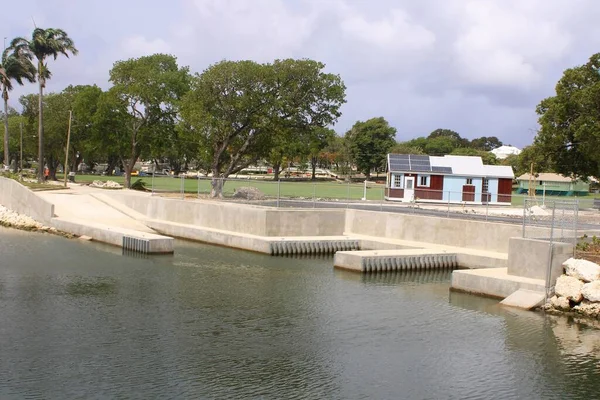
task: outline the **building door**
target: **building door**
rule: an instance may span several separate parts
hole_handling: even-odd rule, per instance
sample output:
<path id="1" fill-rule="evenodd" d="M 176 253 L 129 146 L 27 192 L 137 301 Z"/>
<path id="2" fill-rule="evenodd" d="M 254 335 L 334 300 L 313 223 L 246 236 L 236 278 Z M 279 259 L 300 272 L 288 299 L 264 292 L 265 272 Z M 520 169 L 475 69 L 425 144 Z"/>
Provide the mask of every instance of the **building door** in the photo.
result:
<path id="1" fill-rule="evenodd" d="M 414 200 L 414 196 L 415 178 L 413 177 L 406 177 L 405 179 L 404 196 L 403 201 L 406 202 L 410 202 Z"/>
<path id="2" fill-rule="evenodd" d="M 489 181 L 487 178 L 483 178 L 482 181 L 482 196 L 481 201 L 484 205 L 485 204 L 489 203 L 491 200 L 491 195 L 489 192 Z"/>

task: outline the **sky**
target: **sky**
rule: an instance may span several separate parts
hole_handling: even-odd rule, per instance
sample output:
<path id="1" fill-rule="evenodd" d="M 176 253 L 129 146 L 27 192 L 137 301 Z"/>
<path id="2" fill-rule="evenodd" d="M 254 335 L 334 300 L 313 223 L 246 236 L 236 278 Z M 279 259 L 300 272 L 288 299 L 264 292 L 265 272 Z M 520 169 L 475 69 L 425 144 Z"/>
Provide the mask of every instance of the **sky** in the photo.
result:
<path id="1" fill-rule="evenodd" d="M 469 139 L 482 136 L 496 136 L 506 144 L 522 147 L 531 143 L 538 127 L 535 107 L 543 98 L 553 95 L 555 86 L 565 69 L 584 64 L 591 55 L 600 50 L 599 2 L 595 0 L 240 0 L 101 0 L 32 0 L 24 2 L 10 2 L 4 5 L 0 34 L 8 41 L 17 36 L 30 36 L 34 26 L 64 29 L 73 39 L 80 52 L 77 57 L 48 62 L 54 78 L 47 85 L 47 91 L 59 91 L 70 84 L 96 84 L 105 89 L 110 87 L 107 74 L 115 61 L 161 52 L 175 55 L 180 63 L 199 73 L 218 61 L 248 59 L 264 62 L 287 58 L 310 58 L 326 63 L 326 71 L 340 75 L 347 86 L 347 102 L 342 109 L 343 115 L 333 128 L 342 136 L 356 121 L 383 116 L 396 128 L 399 142 L 426 135 L 438 128 L 452 129 Z M 35 86 L 15 88 L 10 101 L 16 108 L 19 95 L 37 91 Z"/>

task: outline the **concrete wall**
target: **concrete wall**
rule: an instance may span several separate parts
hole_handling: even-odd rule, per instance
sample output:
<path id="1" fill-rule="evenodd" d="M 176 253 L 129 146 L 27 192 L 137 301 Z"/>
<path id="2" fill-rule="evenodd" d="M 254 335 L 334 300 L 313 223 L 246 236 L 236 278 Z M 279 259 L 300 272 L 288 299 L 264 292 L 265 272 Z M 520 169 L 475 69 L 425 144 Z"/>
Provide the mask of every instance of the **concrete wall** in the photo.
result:
<path id="1" fill-rule="evenodd" d="M 437 244 L 451 246 L 464 247 L 495 252 L 508 253 L 510 237 L 522 237 L 522 227 L 518 225 L 435 217 L 348 209 L 346 216 L 346 234 L 355 234 Z M 538 228 L 542 237 L 548 229 Z"/>
<path id="2" fill-rule="evenodd" d="M 0 177 L 0 204 L 9 209 L 18 213 L 26 215 L 40 222 L 47 223 L 54 217 L 54 205 L 41 198 L 24 186 L 12 179 Z"/>
<path id="3" fill-rule="evenodd" d="M 550 286 L 554 285 L 557 279 L 563 272 L 562 264 L 568 259 L 573 256 L 573 245 L 568 243 L 556 243 L 552 244 L 552 255 L 550 252 L 550 243 L 547 241 L 523 238 L 511 238 L 510 243 L 508 257 L 508 274 L 511 275 L 543 280 L 546 281 L 547 271 L 549 264 L 551 269 Z"/>
<path id="4" fill-rule="evenodd" d="M 131 193 L 116 193 L 109 193 L 109 196 L 151 219 L 163 220 L 183 224 L 192 225 L 247 234 L 262 236 L 337 236 L 343 234 L 345 219 L 345 210 L 321 210 L 317 209 L 307 210 L 277 209 L 234 203 L 204 201 L 200 202 L 171 199 Z"/>

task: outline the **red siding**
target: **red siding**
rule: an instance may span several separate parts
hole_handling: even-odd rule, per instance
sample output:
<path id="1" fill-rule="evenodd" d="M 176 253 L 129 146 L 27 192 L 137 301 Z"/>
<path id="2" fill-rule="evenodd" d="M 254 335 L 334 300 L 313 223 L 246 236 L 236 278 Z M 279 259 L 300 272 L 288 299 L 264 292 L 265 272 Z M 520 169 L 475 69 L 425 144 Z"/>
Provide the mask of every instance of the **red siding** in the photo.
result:
<path id="1" fill-rule="evenodd" d="M 512 179 L 504 178 L 500 178 L 498 184 L 498 202 L 502 202 L 509 203 L 511 202 L 512 188 Z"/>
<path id="2" fill-rule="evenodd" d="M 391 188 L 386 188 L 386 197 L 391 198 L 396 198 L 403 199 L 404 195 L 404 191 L 403 189 Z"/>

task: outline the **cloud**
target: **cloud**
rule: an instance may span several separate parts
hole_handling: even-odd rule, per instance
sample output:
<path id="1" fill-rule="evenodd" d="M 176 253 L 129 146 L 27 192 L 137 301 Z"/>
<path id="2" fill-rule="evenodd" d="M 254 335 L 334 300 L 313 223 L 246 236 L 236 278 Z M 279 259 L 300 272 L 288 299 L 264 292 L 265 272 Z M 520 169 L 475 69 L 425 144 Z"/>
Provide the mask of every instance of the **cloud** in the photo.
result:
<path id="1" fill-rule="evenodd" d="M 211 64 L 224 59 L 249 59 L 265 62 L 280 58 L 311 58 L 324 62 L 329 72 L 340 74 L 348 87 L 346 104 L 336 130 L 342 134 L 357 120 L 383 115 L 397 128 L 401 139 L 427 134 L 435 128 L 451 128 L 468 137 L 491 135 L 516 145 L 529 144 L 536 126 L 535 106 L 542 99 L 553 94 L 555 84 L 565 69 L 585 62 L 597 49 L 597 44 L 591 39 L 600 35 L 596 19 L 600 6 L 595 0 L 420 0 L 183 0 L 149 4 L 145 0 L 86 2 L 34 0 L 28 3 L 10 3 L 3 8 L 6 37 L 29 36 L 33 27 L 29 15 L 34 15 L 38 26 L 62 27 L 73 37 L 80 51 L 79 57 L 51 61 L 53 76 L 47 90 L 60 90 L 69 84 L 96 84 L 108 88 L 108 72 L 115 61 L 160 52 L 173 54 L 193 71 L 200 72 Z M 33 84 L 14 90 L 11 102 L 21 94 L 35 91 Z"/>

